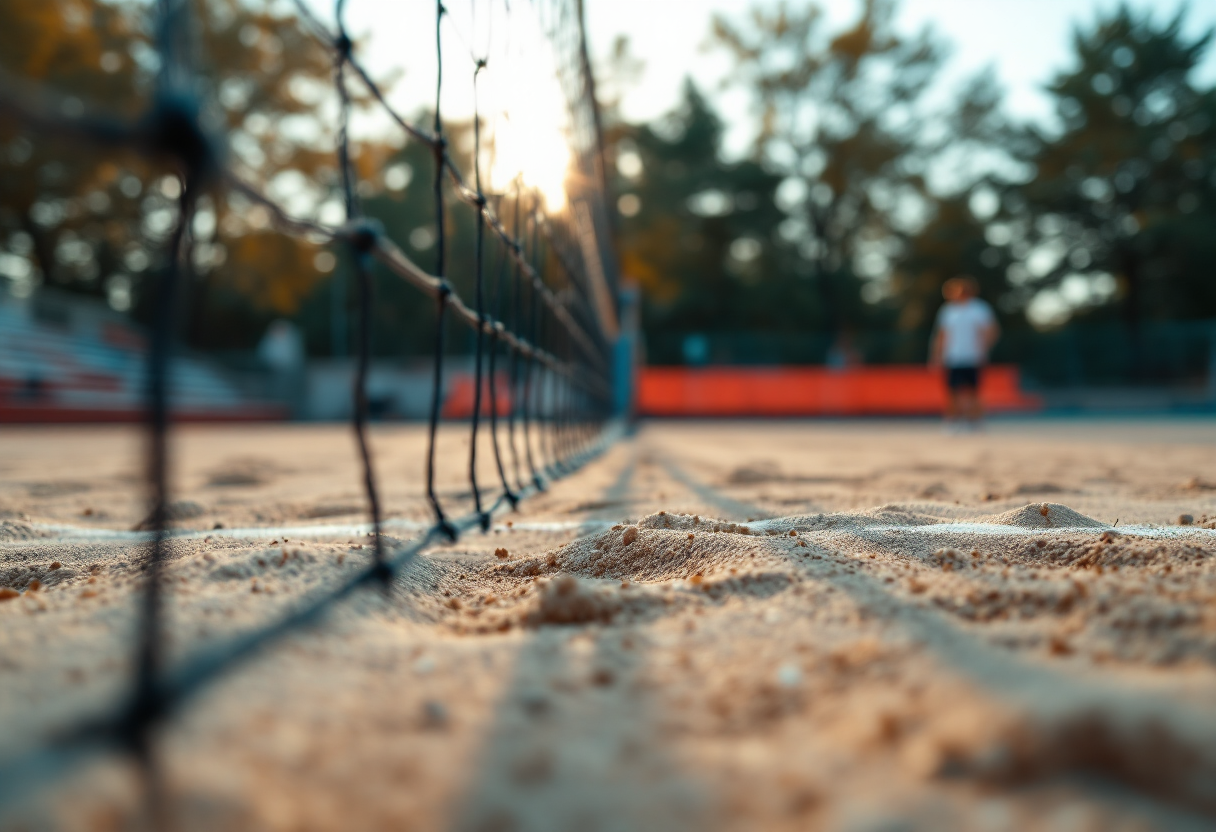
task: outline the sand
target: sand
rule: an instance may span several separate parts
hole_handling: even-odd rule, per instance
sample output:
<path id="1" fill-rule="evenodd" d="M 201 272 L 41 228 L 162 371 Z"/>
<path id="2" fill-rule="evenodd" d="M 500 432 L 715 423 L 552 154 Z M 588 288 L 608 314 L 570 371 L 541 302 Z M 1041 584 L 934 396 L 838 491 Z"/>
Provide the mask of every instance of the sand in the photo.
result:
<path id="1" fill-rule="evenodd" d="M 1216 529 L 1216 440 L 1216 425 L 1195 421 L 999 421 L 979 436 L 945 436 L 931 423 L 653 423 L 483 533 L 426 551 L 388 592 L 365 591 L 205 690 L 163 728 L 158 745 L 175 828 L 544 830 L 689 829 L 991 830 L 1210 829 L 1216 826 Z M 138 433 L 119 428 L 5 428 L 0 443 L 0 729 L 0 765 L 81 715 L 101 713 L 129 690 L 143 518 Z M 341 426 L 184 427 L 176 441 L 174 539 L 168 577 L 169 647 L 173 661 L 272 618 L 361 568 L 370 557 L 351 438 Z M 145 829 L 138 772 L 122 754 L 106 753 L 47 779 L 0 807 L 0 829 Z M 373 434 L 391 544 L 409 540 L 428 519 L 420 477 L 424 437 L 416 427 L 381 427 Z M 445 433 L 440 493 L 456 514 L 470 507 L 459 432 Z M 488 448 L 481 448 L 485 483 L 495 474 Z"/>

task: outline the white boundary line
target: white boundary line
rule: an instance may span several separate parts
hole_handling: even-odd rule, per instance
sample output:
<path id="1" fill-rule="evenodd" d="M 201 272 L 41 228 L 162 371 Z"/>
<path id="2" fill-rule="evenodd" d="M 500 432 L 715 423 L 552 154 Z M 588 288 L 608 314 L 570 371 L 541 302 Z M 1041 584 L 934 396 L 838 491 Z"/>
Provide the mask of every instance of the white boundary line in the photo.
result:
<path id="1" fill-rule="evenodd" d="M 370 523 L 231 528 L 204 530 L 168 530 L 166 539 L 189 540 L 213 538 L 261 540 L 286 537 L 295 539 L 366 536 L 373 530 Z M 24 540 L 5 541 L 9 543 L 113 541 L 122 542 L 150 542 L 153 538 L 153 532 L 84 527 L 68 524 L 28 523 L 30 529 L 47 536 Z M 501 523 L 492 525 L 492 531 L 521 531 L 551 533 L 561 533 L 586 529 L 588 525 L 607 528 L 612 525 L 612 521 L 512 521 L 511 527 Z M 386 520 L 381 523 L 381 531 L 423 532 L 429 529 L 433 523 L 399 518 Z"/>
<path id="2" fill-rule="evenodd" d="M 1115 527 L 1106 525 L 1093 526 L 1028 527 L 995 523 L 973 522 L 950 522 L 913 525 L 881 524 L 848 526 L 849 515 L 826 515 L 823 519 L 810 528 L 803 530 L 798 517 L 782 518 L 770 518 L 745 524 L 751 528 L 764 530 L 778 525 L 783 528 L 797 528 L 804 533 L 836 533 L 863 534 L 873 532 L 895 532 L 924 535 L 963 534 L 997 536 L 1032 536 L 1048 534 L 1086 534 L 1099 535 L 1106 532 L 1123 536 L 1162 539 L 1181 538 L 1192 536 L 1216 538 L 1216 529 L 1209 529 L 1198 526 L 1158 526 L 1139 524 Z M 828 525 L 818 525 L 825 522 L 829 523 L 838 517 L 843 521 Z"/>
<path id="3" fill-rule="evenodd" d="M 951 522 L 920 525 L 875 524 L 850 527 L 844 524 L 807 529 L 808 533 L 846 533 L 855 534 L 896 532 L 919 535 L 965 534 L 995 536 L 1030 536 L 1048 534 L 1100 534 L 1107 531 L 1121 535 L 1154 539 L 1173 539 L 1194 536 L 1216 539 L 1216 530 L 1195 526 L 1153 526 L 1149 525 L 1058 527 L 1032 527 L 976 522 Z M 259 540 L 281 538 L 310 539 L 366 536 L 372 531 L 369 523 L 230 528 L 206 530 L 169 530 L 167 539 L 192 540 L 211 538 Z M 152 532 L 94 528 L 65 524 L 30 523 L 30 528 L 47 536 L 25 540 L 13 540 L 6 543 L 115 541 L 120 542 L 147 542 L 152 540 Z M 504 523 L 493 524 L 491 531 L 500 532 L 579 533 L 584 534 L 609 528 L 615 523 L 610 520 L 579 521 L 512 521 L 510 527 Z M 429 522 L 398 518 L 382 521 L 382 530 L 412 533 L 424 532 L 432 526 Z M 790 523 L 791 518 L 771 518 L 744 525 L 763 531 L 777 524 L 798 527 L 797 521 Z"/>

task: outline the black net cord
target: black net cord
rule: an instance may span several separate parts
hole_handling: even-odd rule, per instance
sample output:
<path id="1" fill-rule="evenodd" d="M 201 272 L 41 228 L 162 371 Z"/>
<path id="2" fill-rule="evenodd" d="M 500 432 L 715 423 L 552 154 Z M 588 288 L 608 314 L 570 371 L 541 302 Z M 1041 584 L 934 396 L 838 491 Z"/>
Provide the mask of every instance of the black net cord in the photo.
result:
<path id="1" fill-rule="evenodd" d="M 446 10 L 441 0 L 437 0 L 435 32 L 437 74 L 434 120 L 434 142 L 432 146 L 435 167 L 433 185 L 437 241 L 436 264 L 436 276 L 441 282 L 436 296 L 437 314 L 435 348 L 433 363 L 433 380 L 429 419 L 426 477 L 426 492 L 435 516 L 436 526 L 453 541 L 458 537 L 457 531 L 447 519 L 435 490 L 436 456 L 437 433 L 443 394 L 444 370 L 445 322 L 449 296 L 452 290 L 446 279 L 446 231 L 443 186 L 445 170 L 446 140 L 444 136 L 441 108 L 443 73 L 442 68 L 442 23 Z"/>
<path id="2" fill-rule="evenodd" d="M 556 460 L 552 453 L 551 434 L 552 422 L 550 417 L 549 390 L 551 378 L 550 369 L 546 364 L 539 367 L 538 392 L 539 403 L 538 412 L 541 428 L 539 435 L 542 464 L 545 475 L 550 480 L 555 479 L 557 475 Z M 538 323 L 538 339 L 546 350 L 551 351 L 552 347 L 548 337 L 548 313 L 544 310 Z"/>
<path id="3" fill-rule="evenodd" d="M 570 379 L 563 375 L 558 380 L 557 388 L 555 392 L 554 415 L 555 429 L 555 438 L 560 455 L 564 457 L 568 454 L 566 423 L 566 407 L 570 385 Z M 565 332 L 559 332 L 555 346 L 555 352 L 562 360 L 566 360 L 567 344 L 567 336 Z"/>
<path id="4" fill-rule="evenodd" d="M 558 455 L 563 458 L 566 456 L 565 407 L 570 381 L 567 377 L 561 375 L 555 378 L 554 393 L 553 417 L 554 421 L 555 445 Z M 557 354 L 564 357 L 566 346 L 566 333 L 559 330 L 556 334 L 554 348 Z"/>
<path id="5" fill-rule="evenodd" d="M 567 388 L 566 422 L 567 426 L 567 452 L 573 454 L 578 453 L 579 443 L 579 411 L 582 389 L 572 385 Z"/>
<path id="6" fill-rule="evenodd" d="M 165 263 L 157 289 L 156 312 L 148 356 L 145 398 L 148 435 L 147 476 L 152 506 L 150 521 L 153 537 L 145 563 L 145 589 L 142 596 L 133 697 L 122 723 L 123 739 L 142 767 L 149 821 L 159 829 L 166 821 L 163 784 L 155 760 L 152 732 L 165 707 L 158 679 L 164 660 L 164 632 L 163 567 L 166 555 L 166 529 L 169 517 L 170 489 L 168 484 L 171 364 L 182 273 L 189 268 L 184 256 L 194 210 L 208 165 L 206 141 L 199 128 L 197 103 L 186 81 L 179 43 L 186 25 L 185 8 L 173 0 L 159 0 L 157 11 L 156 39 L 161 65 L 151 122 L 158 124 L 153 141 L 181 167 L 177 219 L 167 245 Z"/>
<path id="7" fill-rule="evenodd" d="M 153 327 L 148 362 L 146 397 L 149 434 L 147 474 L 152 498 L 151 524 L 153 537 L 146 564 L 147 588 L 144 594 L 143 621 L 138 662 L 140 695 L 152 693 L 157 670 L 161 662 L 160 627 L 162 610 L 160 586 L 161 570 L 164 557 L 169 498 L 168 474 L 169 378 L 172 344 L 180 280 L 183 240 L 197 186 L 188 180 L 179 199 L 179 218 L 170 239 L 165 266 L 157 289 L 156 306 L 157 312 Z"/>
<path id="8" fill-rule="evenodd" d="M 519 356 L 517 350 L 511 350 L 509 358 L 510 409 L 508 413 L 508 439 L 517 491 L 524 488 L 516 439 L 516 416 L 520 405 L 519 386 Z M 522 251 L 519 233 L 520 216 L 519 209 L 521 199 L 519 186 L 517 181 L 513 209 L 513 239 L 510 244 L 517 256 L 513 258 L 511 272 L 511 311 L 510 326 L 514 332 L 520 332 L 521 314 L 521 284 L 519 255 Z"/>
<path id="9" fill-rule="evenodd" d="M 562 381 L 560 375 L 550 370 L 549 376 L 548 399 L 549 441 L 551 456 L 555 459 L 554 468 L 559 474 L 565 470 L 560 447 L 558 429 L 558 397 Z M 550 344 L 555 344 L 554 337 L 551 335 Z"/>
<path id="10" fill-rule="evenodd" d="M 306 20 L 336 52 L 334 76 L 341 105 L 337 152 L 347 212 L 346 227 L 333 228 L 295 217 L 223 165 L 219 144 L 204 134 L 191 75 L 176 53 L 185 46 L 187 0 L 158 0 L 157 47 L 162 62 L 152 107 L 137 121 L 45 115 L 44 108 L 0 101 L 36 130 L 56 131 L 104 146 L 149 151 L 174 163 L 181 179 L 177 220 L 167 246 L 165 266 L 154 286 L 158 306 L 149 344 L 146 386 L 151 543 L 146 560 L 147 583 L 140 604 L 132 698 L 104 717 L 81 722 L 74 731 L 63 732 L 51 747 L 67 755 L 101 742 L 119 744 L 142 759 L 151 796 L 157 797 L 158 772 L 152 757 L 152 728 L 205 686 L 266 645 L 313 622 L 360 586 L 389 578 L 419 552 L 443 538 L 484 523 L 484 516 L 535 491 L 539 483 L 523 486 L 513 421 L 523 418 L 529 467 L 536 478 L 535 451 L 544 454 L 546 438 L 553 467 L 570 472 L 584 462 L 604 407 L 605 342 L 587 305 L 585 279 L 564 228 L 557 234 L 534 210 L 531 252 L 540 269 L 526 262 L 525 235 L 520 220 L 522 189 L 518 179 L 514 189 L 514 226 L 510 234 L 499 218 L 503 198 L 495 196 L 495 211 L 487 206 L 479 172 L 476 192 L 467 189 L 446 153 L 438 102 L 442 76 L 437 83 L 436 136 L 408 126 L 392 111 L 352 55 L 352 44 L 342 25 L 343 0 L 336 1 L 337 31 L 332 37 L 313 17 Z M 204 646 L 177 668 L 168 667 L 164 654 L 163 579 L 168 546 L 170 387 L 177 300 L 185 275 L 194 207 L 212 181 L 219 181 L 268 209 L 283 231 L 350 245 L 359 291 L 358 357 L 353 385 L 353 425 L 361 456 L 375 545 L 375 561 L 339 587 L 317 594 L 282 618 L 220 644 Z M 382 547 L 380 506 L 367 434 L 368 407 L 366 385 L 370 361 L 374 300 L 372 256 L 437 300 L 438 326 L 427 477 L 429 496 L 434 499 L 435 430 L 442 387 L 444 321 L 448 314 L 477 329 L 480 343 L 479 374 L 488 354 L 492 442 L 503 495 L 474 515 L 445 521 L 435 500 L 439 521 L 413 543 L 393 550 L 390 563 Z M 376 99 L 407 132 L 435 150 L 437 223 L 440 227 L 439 276 L 433 279 L 399 254 L 378 226 L 360 215 L 348 127 L 352 109 L 347 70 L 366 83 Z M 440 170 L 452 171 L 458 198 L 479 211 L 478 297 L 475 315 L 446 281 L 444 210 Z M 485 318 L 485 228 L 492 230 L 502 255 L 493 286 L 493 319 Z M 501 449 L 498 413 L 505 405 L 518 492 L 512 489 Z M 509 401 L 500 401 L 496 362 L 500 349 L 509 350 Z M 551 257 L 565 283 L 560 296 L 549 290 L 543 270 Z M 540 223 L 551 252 L 542 258 L 536 232 Z M 438 3 L 436 47 L 444 8 Z M 524 307 L 524 275 L 532 293 Z M 509 325 L 498 314 L 511 305 Z M 165 828 L 154 813 L 153 828 Z M 0 774 L 0 786 L 14 780 Z"/>
<path id="11" fill-rule="evenodd" d="M 377 565 L 384 568 L 385 562 L 381 532 L 381 511 L 375 479 L 373 463 L 367 438 L 368 405 L 367 394 L 367 379 L 371 348 L 372 328 L 373 290 L 372 275 L 366 252 L 356 249 L 354 254 L 359 288 L 359 338 L 356 371 L 353 383 L 354 417 L 354 429 L 361 460 L 365 491 L 367 496 L 371 516 L 374 556 Z M 386 569 L 381 574 L 386 581 L 390 576 Z"/>
<path id="12" fill-rule="evenodd" d="M 499 332 L 496 327 L 490 334 L 488 372 L 491 404 L 490 411 L 492 444 L 496 466 L 503 490 L 503 495 L 510 503 L 513 509 L 518 504 L 518 497 L 509 484 L 502 456 L 498 419 L 499 409 L 497 361 L 499 337 Z M 505 243 L 500 240 L 502 255 L 494 284 L 492 304 L 492 315 L 497 322 L 502 320 L 501 297 L 510 255 Z"/>
<path id="13" fill-rule="evenodd" d="M 540 248 L 539 226 L 540 222 L 540 198 L 537 194 L 534 204 L 532 224 L 532 262 L 536 264 L 534 281 L 537 285 L 531 297 L 532 303 L 528 338 L 531 343 L 540 345 L 540 318 L 542 310 L 540 287 L 544 285 L 544 261 Z M 541 373 L 542 365 L 534 358 L 528 365 L 527 383 L 528 387 L 527 396 L 535 428 L 536 453 L 540 458 L 542 470 L 544 466 L 543 452 L 543 425 L 537 397 L 540 389 L 539 378 L 533 385 L 533 377 Z M 534 483 L 539 490 L 544 490 L 544 479 L 537 470 L 530 455 L 529 464 L 532 469 Z"/>
<path id="14" fill-rule="evenodd" d="M 539 389 L 539 417 L 544 428 L 541 434 L 541 451 L 546 476 L 552 480 L 560 476 L 559 460 L 555 454 L 553 408 L 552 396 L 553 372 L 551 367 L 543 365 L 539 369 L 540 378 Z M 554 351 L 551 325 L 553 316 L 552 310 L 542 305 L 538 328 L 537 338 L 550 353 Z M 546 244 L 543 254 L 537 257 L 542 283 L 547 272 L 549 248 Z M 543 235 L 540 239 L 544 241 Z"/>
<path id="15" fill-rule="evenodd" d="M 483 510 L 481 495 L 477 480 L 477 455 L 483 379 L 483 361 L 486 321 L 484 294 L 484 238 L 485 222 L 484 209 L 486 202 L 482 187 L 481 167 L 480 114 L 478 106 L 477 83 L 479 74 L 486 65 L 485 60 L 477 60 L 473 75 L 474 101 L 474 174 L 477 199 L 477 211 L 475 245 L 475 295 L 477 322 L 475 335 L 474 383 L 469 462 L 469 481 L 474 500 L 475 510 L 480 517 L 483 530 L 489 529 L 491 519 L 489 514 Z M 491 402 L 492 410 L 497 402 Z"/>
<path id="16" fill-rule="evenodd" d="M 442 400 L 443 372 L 443 347 L 445 335 L 445 323 L 448 300 L 451 293 L 450 287 L 445 282 L 437 298 L 437 316 L 435 346 L 436 353 L 433 363 L 433 393 L 430 407 L 426 472 L 427 484 L 427 495 L 435 515 L 435 523 L 450 539 L 456 540 L 457 532 L 447 519 L 435 491 L 434 485 L 436 469 L 436 444 L 438 424 Z"/>
<path id="17" fill-rule="evenodd" d="M 521 394 L 523 438 L 526 462 L 531 476 L 531 482 L 539 490 L 543 490 L 543 482 L 537 471 L 533 455 L 532 406 L 532 382 L 534 361 L 533 357 L 525 357 L 522 369 L 522 389 Z M 536 328 L 536 312 L 539 299 L 539 292 L 533 281 L 528 281 L 530 292 L 529 300 L 524 312 L 527 323 L 524 336 L 529 343 L 536 344 L 535 336 Z M 531 258 L 535 262 L 535 236 L 533 232 Z M 535 213 L 529 213 L 528 221 L 535 229 Z M 528 252 L 526 235 L 524 241 L 525 260 Z"/>
<path id="18" fill-rule="evenodd" d="M 567 383 L 566 390 L 564 413 L 564 424 L 566 436 L 565 453 L 574 454 L 577 448 L 575 425 L 575 412 L 578 389 L 571 383 Z M 565 345 L 567 362 L 572 359 L 573 349 L 568 338 Z"/>
<path id="19" fill-rule="evenodd" d="M 143 769 L 147 812 L 150 822 L 162 829 L 166 821 L 163 783 L 155 759 L 152 731 L 164 710 L 162 691 L 158 681 L 164 660 L 163 617 L 163 566 L 166 554 L 166 531 L 170 498 L 168 481 L 170 404 L 169 399 L 169 382 L 180 285 L 182 281 L 184 244 L 198 194 L 197 175 L 188 174 L 182 186 L 178 207 L 178 218 L 167 248 L 166 263 L 157 288 L 156 309 L 148 358 L 147 386 L 148 458 L 148 477 L 152 501 L 151 522 L 153 537 L 147 559 L 136 665 L 135 690 L 125 728 L 125 740 Z"/>
<path id="20" fill-rule="evenodd" d="M 551 367 L 545 366 L 541 368 L 542 385 L 541 390 L 541 410 L 545 425 L 544 440 L 545 467 L 549 477 L 554 480 L 559 477 L 561 470 L 558 457 L 555 452 L 553 428 L 553 405 L 552 401 L 554 374 Z M 540 330 L 538 336 L 548 351 L 553 352 L 554 345 L 553 336 L 556 321 L 550 309 L 543 308 L 539 324 Z M 551 251 L 551 246 L 545 244 L 545 257 L 542 261 L 542 274 L 547 273 L 544 269 Z"/>
<path id="21" fill-rule="evenodd" d="M 364 485 L 372 526 L 373 552 L 376 566 L 386 586 L 390 575 L 386 565 L 381 532 L 381 511 L 372 458 L 367 437 L 368 404 L 366 391 L 372 340 L 373 281 L 368 256 L 375 243 L 374 229 L 368 224 L 361 224 L 351 236 L 349 241 L 355 267 L 359 298 L 359 326 L 356 365 L 352 386 L 352 426 L 360 456 Z M 335 83 L 340 103 L 337 153 L 348 225 L 358 223 L 361 215 L 350 152 L 349 126 L 351 103 L 345 75 L 347 65 L 351 58 L 352 42 L 346 32 L 343 21 L 345 0 L 337 0 L 335 10 L 338 32 L 333 44 L 335 51 Z"/>

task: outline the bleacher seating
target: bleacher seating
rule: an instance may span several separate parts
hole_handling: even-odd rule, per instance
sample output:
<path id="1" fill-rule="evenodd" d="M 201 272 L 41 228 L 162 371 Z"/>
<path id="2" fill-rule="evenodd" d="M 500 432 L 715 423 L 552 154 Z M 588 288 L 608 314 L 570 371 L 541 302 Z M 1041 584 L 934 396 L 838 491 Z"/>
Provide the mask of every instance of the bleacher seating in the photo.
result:
<path id="1" fill-rule="evenodd" d="M 143 334 L 120 319 L 89 307 L 87 303 L 58 302 L 64 313 L 54 322 L 39 319 L 31 302 L 0 297 L 0 422 L 133 421 L 142 418 L 146 365 Z M 196 356 L 176 356 L 170 383 L 170 398 L 175 418 L 182 420 L 235 420 L 281 418 L 286 414 L 283 406 L 245 394 L 225 371 Z"/>

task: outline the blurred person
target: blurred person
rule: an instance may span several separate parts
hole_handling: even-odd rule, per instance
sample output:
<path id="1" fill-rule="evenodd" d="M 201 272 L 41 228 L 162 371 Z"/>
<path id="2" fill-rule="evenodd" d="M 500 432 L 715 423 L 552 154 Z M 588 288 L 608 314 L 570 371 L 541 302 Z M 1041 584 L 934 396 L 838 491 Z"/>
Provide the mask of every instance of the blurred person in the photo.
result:
<path id="1" fill-rule="evenodd" d="M 999 337 L 1000 329 L 991 306 L 978 297 L 978 285 L 973 277 L 961 275 L 945 281 L 942 292 L 946 302 L 939 310 L 931 340 L 930 366 L 944 367 L 948 394 L 946 413 L 946 426 L 948 431 L 976 429 L 983 415 L 979 394 L 980 376 L 991 349 Z"/>

